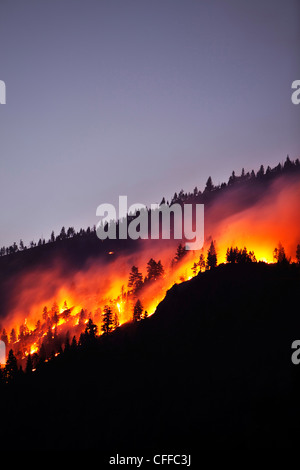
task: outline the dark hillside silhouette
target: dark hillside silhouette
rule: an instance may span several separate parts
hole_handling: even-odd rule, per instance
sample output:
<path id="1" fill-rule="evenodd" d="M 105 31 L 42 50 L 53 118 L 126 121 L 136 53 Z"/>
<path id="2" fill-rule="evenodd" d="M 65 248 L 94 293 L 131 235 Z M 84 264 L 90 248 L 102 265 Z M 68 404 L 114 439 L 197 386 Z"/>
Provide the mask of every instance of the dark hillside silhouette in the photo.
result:
<path id="1" fill-rule="evenodd" d="M 298 265 L 267 265 L 262 262 L 221 265 L 171 289 L 153 316 L 118 328 L 115 332 L 70 348 L 33 372 L 22 374 L 0 389 L 2 408 L 2 422 L 7 423 L 0 430 L 2 449 L 96 449 L 104 453 L 128 451 L 183 452 L 206 449 L 235 448 L 292 448 L 299 440 L 298 424 L 300 416 L 299 394 L 300 372 L 291 362 L 291 343 L 300 336 L 300 317 L 293 304 L 299 288 L 300 274 Z M 25 433 L 15 433 L 16 423 L 40 423 L 44 432 L 36 432 L 36 426 L 27 426 Z M 94 331 L 92 323 L 86 331 Z"/>
<path id="2" fill-rule="evenodd" d="M 172 286 L 152 317 L 148 315 L 143 293 L 158 285 L 171 272 L 157 251 L 150 255 L 144 272 L 132 256 L 144 249 L 149 240 L 98 240 L 94 228 L 80 231 L 63 227 L 59 235 L 52 233 L 49 242 L 43 240 L 26 248 L 22 242 L 2 251 L 0 259 L 0 315 L 1 339 L 15 348 L 8 351 L 7 367 L 0 369 L 1 420 L 6 424 L 0 430 L 0 439 L 4 449 L 94 449 L 117 452 L 126 451 L 186 452 L 193 449 L 277 447 L 292 448 L 298 440 L 300 373 L 291 361 L 291 343 L 300 336 L 300 317 L 294 306 L 300 283 L 300 240 L 296 240 L 292 262 L 284 239 L 270 247 L 273 265 L 257 262 L 251 246 L 229 246 L 226 253 L 227 264 L 216 266 L 222 256 L 211 232 L 206 233 L 208 244 L 186 269 L 188 273 L 178 279 L 193 279 Z M 40 318 L 31 331 L 26 324 L 26 308 L 17 330 L 13 328 L 8 331 L 1 324 L 14 300 L 22 292 L 18 282 L 31 270 L 50 270 L 59 261 L 62 279 L 73 280 L 73 274 L 80 273 L 88 263 L 99 264 L 104 275 L 112 260 L 119 261 L 122 255 L 128 256 L 130 263 L 126 285 L 120 286 L 115 303 L 108 299 L 104 309 L 92 313 L 81 304 L 72 330 L 59 331 L 59 322 L 73 320 L 69 298 L 61 304 L 61 309 L 55 301 L 40 308 Z M 196 188 L 190 193 L 176 192 L 171 203 L 205 203 L 205 219 L 209 228 L 214 217 L 237 216 L 260 201 L 274 182 L 283 178 L 285 186 L 300 179 L 300 164 L 288 159 L 273 169 L 261 166 L 257 172 L 232 172 L 228 182 L 215 186 L 209 177 L 203 193 Z M 177 241 L 169 261 L 172 271 L 183 265 L 188 258 L 182 239 Z M 121 325 L 116 302 L 129 309 L 132 321 Z M 15 433 L 18 423 L 27 423 L 26 432 Z M 43 432 L 36 432 L 39 425 Z"/>

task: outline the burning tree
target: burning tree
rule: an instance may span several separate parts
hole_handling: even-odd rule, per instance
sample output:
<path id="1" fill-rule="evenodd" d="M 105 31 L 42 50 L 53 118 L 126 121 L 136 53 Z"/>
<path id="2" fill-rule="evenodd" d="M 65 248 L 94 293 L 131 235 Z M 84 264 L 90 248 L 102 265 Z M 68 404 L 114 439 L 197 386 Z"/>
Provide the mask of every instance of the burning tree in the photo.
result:
<path id="1" fill-rule="evenodd" d="M 211 240 L 211 244 L 207 254 L 207 261 L 206 265 L 208 269 L 212 269 L 216 267 L 217 265 L 217 255 L 214 242 L 212 241 Z"/>
<path id="2" fill-rule="evenodd" d="M 184 246 L 180 243 L 177 248 L 176 253 L 174 258 L 174 262 L 176 263 L 180 261 L 187 253 L 187 252 Z"/>
<path id="3" fill-rule="evenodd" d="M 10 341 L 11 343 L 15 343 L 17 340 L 17 335 L 15 329 L 16 328 L 12 328 L 10 335 Z"/>
<path id="4" fill-rule="evenodd" d="M 117 312 L 114 313 L 113 324 L 113 329 L 115 329 L 119 327 L 120 325 L 119 317 Z"/>
<path id="5" fill-rule="evenodd" d="M 139 272 L 138 267 L 133 265 L 131 269 L 131 271 L 129 275 L 128 287 L 131 291 L 134 295 L 135 294 L 142 288 L 143 284 L 143 278 L 142 273 Z"/>
<path id="6" fill-rule="evenodd" d="M 93 339 L 96 337 L 98 330 L 98 326 L 93 323 L 92 319 L 89 319 L 85 329 L 85 334 L 89 339 Z"/>
<path id="7" fill-rule="evenodd" d="M 114 321 L 112 309 L 108 306 L 106 305 L 104 308 L 104 312 L 103 314 L 101 330 L 103 334 L 106 334 L 110 333 L 113 329 Z"/>
<path id="8" fill-rule="evenodd" d="M 273 254 L 274 260 L 276 260 L 278 264 L 289 264 L 290 262 L 290 258 L 288 259 L 286 255 L 285 250 L 282 244 L 279 241 L 278 247 L 275 247 Z"/>
<path id="9" fill-rule="evenodd" d="M 148 312 L 149 311 L 145 310 L 143 315 L 143 319 L 147 319 L 148 317 Z"/>
<path id="10" fill-rule="evenodd" d="M 55 301 L 52 306 L 51 311 L 51 318 L 52 322 L 56 325 L 58 323 L 59 319 L 59 308 L 57 302 Z"/>
<path id="11" fill-rule="evenodd" d="M 134 306 L 133 313 L 133 320 L 135 321 L 139 321 L 141 319 L 143 310 L 143 307 L 140 300 L 138 299 L 135 304 Z"/>
<path id="12" fill-rule="evenodd" d="M 162 265 L 160 259 L 157 263 L 152 257 L 147 264 L 147 276 L 145 280 L 146 281 L 156 280 L 164 274 L 164 269 Z"/>
<path id="13" fill-rule="evenodd" d="M 25 371 L 26 374 L 30 374 L 32 372 L 33 366 L 31 354 L 29 354 L 27 358 L 26 366 Z"/>
<path id="14" fill-rule="evenodd" d="M 238 264 L 250 262 L 256 262 L 256 258 L 253 251 L 248 252 L 246 247 L 242 248 L 244 249 L 240 249 L 237 247 L 233 248 L 232 246 L 231 248 L 227 248 L 226 255 L 226 260 L 227 262 L 232 264 L 236 263 Z"/>
<path id="15" fill-rule="evenodd" d="M 198 262 L 194 262 L 194 263 L 191 269 L 192 269 L 193 275 L 195 276 L 198 272 L 202 272 L 203 269 L 204 271 L 206 266 L 205 259 L 203 253 L 201 253 L 199 257 L 199 258 Z"/>
<path id="16" fill-rule="evenodd" d="M 10 349 L 8 356 L 8 357 L 5 368 L 5 377 L 7 381 L 10 381 L 15 378 L 18 372 L 18 369 L 17 360 L 14 354 L 12 349 Z"/>
<path id="17" fill-rule="evenodd" d="M 191 269 L 192 269 L 193 273 L 193 274 L 195 277 L 198 272 L 198 265 L 195 261 L 194 263 Z"/>

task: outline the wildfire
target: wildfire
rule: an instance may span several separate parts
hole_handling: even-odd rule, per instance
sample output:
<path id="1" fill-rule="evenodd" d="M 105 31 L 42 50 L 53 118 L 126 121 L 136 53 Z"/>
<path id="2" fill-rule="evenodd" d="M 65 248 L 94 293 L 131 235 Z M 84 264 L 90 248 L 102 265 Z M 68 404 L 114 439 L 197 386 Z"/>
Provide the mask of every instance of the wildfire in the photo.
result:
<path id="1" fill-rule="evenodd" d="M 38 352 L 38 348 L 39 349 L 37 344 L 35 342 L 32 346 L 31 344 L 30 350 L 30 354 L 33 354 Z"/>
<path id="2" fill-rule="evenodd" d="M 135 301 L 139 298 L 144 312 L 147 312 L 147 316 L 151 316 L 165 296 L 167 290 L 175 284 L 190 279 L 199 272 L 199 268 L 192 269 L 199 259 L 199 252 L 188 252 L 184 258 L 174 266 L 165 262 L 165 275 L 144 287 L 140 293 L 134 295 L 124 288 L 128 282 L 128 273 L 113 279 L 99 295 L 96 288 L 94 293 L 87 289 L 87 283 L 95 276 L 89 276 L 88 272 L 83 282 L 85 289 L 80 285 L 79 294 L 76 290 L 68 292 L 66 286 L 60 287 L 60 293 L 65 296 L 57 302 L 56 297 L 52 298 L 47 306 L 37 305 L 32 305 L 29 314 L 25 319 L 23 326 L 11 325 L 12 330 L 19 331 L 19 336 L 8 346 L 12 348 L 20 360 L 34 354 L 38 353 L 43 344 L 64 342 L 67 331 L 71 337 L 75 336 L 78 342 L 81 333 L 85 330 L 87 324 L 90 318 L 97 325 L 99 334 L 101 330 L 102 318 L 105 305 L 110 305 L 115 317 L 115 325 L 121 325 L 127 321 L 132 320 L 132 313 Z M 270 257 L 264 257 L 264 262 L 269 262 Z M 53 355 L 58 356 L 58 350 Z"/>
<path id="3" fill-rule="evenodd" d="M 111 250 L 109 260 L 102 264 L 90 262 L 87 267 L 78 272 L 70 272 L 67 276 L 59 263 L 55 268 L 29 272 L 16 281 L 17 288 L 12 296 L 15 302 L 7 318 L 5 329 L 0 332 L 10 350 L 12 348 L 18 360 L 38 354 L 45 346 L 47 359 L 65 346 L 67 333 L 70 343 L 75 336 L 77 343 L 91 319 L 96 326 L 100 335 L 103 321 L 103 316 L 106 306 L 110 308 L 115 328 L 124 323 L 133 320 L 133 312 L 137 301 L 140 301 L 137 319 L 144 318 L 153 314 L 167 292 L 173 285 L 190 279 L 206 269 L 207 252 L 212 239 L 208 236 L 203 251 L 187 252 L 183 258 L 174 262 L 174 253 L 178 244 L 174 240 L 160 249 L 159 242 L 141 241 L 138 251 L 126 255 L 116 254 Z M 288 255 L 294 259 L 297 243 L 300 243 L 300 224 L 298 207 L 300 198 L 299 184 L 284 189 L 277 185 L 275 197 L 272 193 L 257 205 L 244 210 L 239 209 L 222 217 L 222 210 L 238 202 L 227 199 L 217 202 L 211 209 L 211 216 L 206 218 L 206 232 L 214 235 L 218 263 L 227 262 L 226 251 L 229 247 L 239 247 L 242 251 L 245 246 L 254 252 L 257 262 L 274 263 L 273 250 L 280 240 L 286 245 Z M 150 278 L 147 270 L 147 263 L 151 257 L 161 261 L 163 272 Z M 129 286 L 129 273 L 134 264 L 137 267 L 140 285 L 135 290 Z M 203 258 L 200 263 L 201 254 Z"/>

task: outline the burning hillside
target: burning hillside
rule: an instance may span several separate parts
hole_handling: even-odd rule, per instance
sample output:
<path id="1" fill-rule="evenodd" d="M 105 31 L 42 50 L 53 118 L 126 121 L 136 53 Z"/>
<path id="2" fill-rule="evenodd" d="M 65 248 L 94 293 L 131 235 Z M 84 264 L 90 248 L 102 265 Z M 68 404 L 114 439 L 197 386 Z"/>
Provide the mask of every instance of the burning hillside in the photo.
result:
<path id="1" fill-rule="evenodd" d="M 244 184 L 238 182 L 217 193 L 205 207 L 205 242 L 202 250 L 185 252 L 178 240 L 136 240 L 133 248 L 126 252 L 109 250 L 107 259 L 90 257 L 86 260 L 85 265 L 79 268 L 68 266 L 62 257 L 54 256 L 51 265 L 45 266 L 42 261 L 33 268 L 28 267 L 10 278 L 6 285 L 6 310 L 1 319 L 1 339 L 7 344 L 7 350 L 12 349 L 20 364 L 25 365 L 28 355 L 32 355 L 33 365 L 39 361 L 41 354 L 44 361 L 54 354 L 59 354 L 68 344 L 82 342 L 82 335 L 91 324 L 95 325 L 97 333 L 109 332 L 126 322 L 145 318 L 153 314 L 168 290 L 175 284 L 189 279 L 201 270 L 210 269 L 216 264 L 233 261 L 226 254 L 229 247 L 237 247 L 244 252 L 244 261 L 274 263 L 274 249 L 280 242 L 284 246 L 286 259 L 296 260 L 296 248 L 300 241 L 300 178 L 298 173 L 281 175 L 265 184 Z M 102 329 L 105 316 L 110 318 L 108 331 Z"/>

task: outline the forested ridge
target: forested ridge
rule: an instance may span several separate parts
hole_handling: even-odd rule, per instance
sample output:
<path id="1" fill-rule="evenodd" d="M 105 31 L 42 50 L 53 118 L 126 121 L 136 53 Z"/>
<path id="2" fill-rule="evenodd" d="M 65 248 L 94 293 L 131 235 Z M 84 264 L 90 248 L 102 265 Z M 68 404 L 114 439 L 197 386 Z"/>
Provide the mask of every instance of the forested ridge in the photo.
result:
<path id="1" fill-rule="evenodd" d="M 186 203 L 195 203 L 208 205 L 221 195 L 234 188 L 242 186 L 251 189 L 251 198 L 255 197 L 253 190 L 255 188 L 257 199 L 266 190 L 269 184 L 281 176 L 286 175 L 294 175 L 296 176 L 300 174 L 300 163 L 299 158 L 292 160 L 287 156 L 285 161 L 272 168 L 269 166 L 265 169 L 262 164 L 258 171 L 245 172 L 243 168 L 239 176 L 233 170 L 227 183 L 214 184 L 212 179 L 209 175 L 203 192 L 196 186 L 193 191 L 186 192 L 182 189 L 178 192 L 176 192 L 170 201 L 166 200 L 164 196 L 160 203 L 169 205 L 177 203 L 181 204 Z M 14 241 L 12 245 L 0 247 L 0 257 L 11 255 L 29 250 L 35 248 L 39 248 L 39 255 L 47 250 L 52 250 L 53 245 L 57 247 L 57 242 L 65 242 L 65 240 L 73 240 L 72 245 L 75 250 L 82 249 L 92 253 L 94 250 L 99 251 L 99 245 L 96 233 L 96 224 L 92 227 L 82 228 L 76 231 L 73 226 L 67 228 L 63 226 L 59 234 L 56 234 L 52 231 L 49 239 L 41 238 L 37 241 L 32 240 L 27 247 L 24 243 L 22 239 L 18 242 Z M 119 240 L 121 246 L 126 242 Z M 50 245 L 46 248 L 40 248 L 46 245 Z M 112 241 L 105 240 L 106 244 Z"/>

